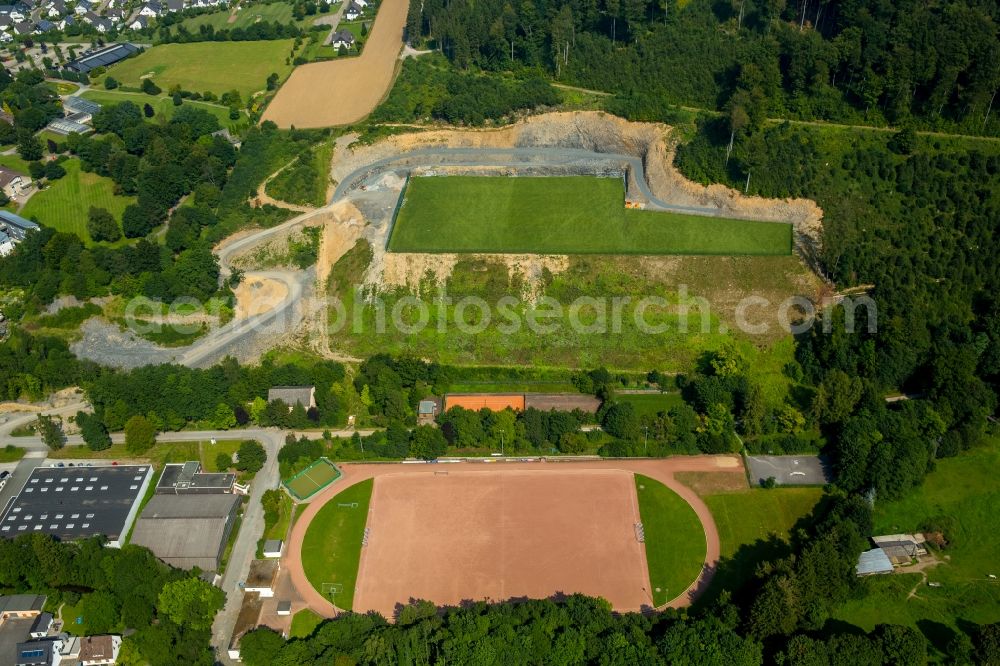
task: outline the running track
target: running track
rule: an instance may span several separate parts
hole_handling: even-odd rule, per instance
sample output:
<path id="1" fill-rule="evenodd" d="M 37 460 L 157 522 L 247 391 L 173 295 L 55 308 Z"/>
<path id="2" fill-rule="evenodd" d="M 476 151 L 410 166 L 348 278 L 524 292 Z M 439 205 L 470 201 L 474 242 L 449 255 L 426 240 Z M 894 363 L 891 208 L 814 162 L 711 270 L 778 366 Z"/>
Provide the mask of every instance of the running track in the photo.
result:
<path id="1" fill-rule="evenodd" d="M 699 472 L 744 473 L 741 459 L 736 456 L 678 456 L 665 459 L 649 460 L 622 460 L 554 461 L 529 463 L 496 461 L 491 464 L 504 469 L 522 469 L 537 470 L 546 466 L 575 469 L 618 469 L 646 475 L 663 483 L 689 503 L 701 521 L 705 533 L 707 546 L 704 566 L 700 575 L 683 593 L 659 609 L 687 607 L 706 590 L 714 574 L 720 555 L 719 535 L 711 513 L 708 508 L 695 492 L 675 479 L 674 474 L 678 472 Z M 426 465 L 394 464 L 347 464 L 341 464 L 343 476 L 314 497 L 297 520 L 292 530 L 282 564 L 288 573 L 291 582 L 307 607 L 323 617 L 333 617 L 340 611 L 309 583 L 301 563 L 301 548 L 307 528 L 320 509 L 342 491 L 361 481 L 390 474 L 430 472 Z M 460 463 L 479 469 L 483 463 Z"/>

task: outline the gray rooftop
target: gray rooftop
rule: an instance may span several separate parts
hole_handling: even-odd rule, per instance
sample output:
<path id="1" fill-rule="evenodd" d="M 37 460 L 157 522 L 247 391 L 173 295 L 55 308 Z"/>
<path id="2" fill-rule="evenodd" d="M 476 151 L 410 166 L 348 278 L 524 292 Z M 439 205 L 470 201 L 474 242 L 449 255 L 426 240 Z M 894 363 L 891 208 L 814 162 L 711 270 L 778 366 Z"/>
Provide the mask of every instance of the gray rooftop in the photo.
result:
<path id="1" fill-rule="evenodd" d="M 63 99 L 63 107 L 66 112 L 74 114 L 81 113 L 92 115 L 96 114 L 102 108 L 100 104 L 84 98 L 75 96 L 71 96 Z"/>
<path id="2" fill-rule="evenodd" d="M 856 572 L 858 576 L 886 573 L 891 573 L 893 570 L 893 565 L 889 558 L 881 548 L 875 548 L 862 553 L 856 566 Z"/>
<path id="3" fill-rule="evenodd" d="M 131 537 L 131 543 L 147 547 L 159 558 L 168 564 L 181 568 L 191 568 L 196 566 L 204 570 L 213 570 L 217 568 L 241 498 L 232 494 L 186 495 L 157 494 L 150 500 L 136 524 Z"/>
<path id="4" fill-rule="evenodd" d="M 310 407 L 313 401 L 314 386 L 276 386 L 268 390 L 268 402 L 280 400 L 290 406 L 294 406 L 297 402 L 305 407 Z"/>
<path id="5" fill-rule="evenodd" d="M 230 491 L 235 481 L 235 474 L 229 473 L 205 473 L 201 471 L 200 463 L 196 461 L 191 461 L 181 464 L 169 464 L 165 465 L 156 489 L 157 494 L 175 494 L 194 493 L 198 494 L 215 493 L 226 493 Z"/>
<path id="6" fill-rule="evenodd" d="M 45 595 L 23 594 L 14 595 L 0 596 L 0 616 L 6 613 L 16 612 L 20 613 L 32 611 L 36 611 L 40 612 L 44 605 L 47 597 Z"/>
<path id="7" fill-rule="evenodd" d="M 0 664 L 11 664 L 15 663 L 15 657 L 18 644 L 28 640 L 30 636 L 30 630 L 35 618 L 11 618 L 4 621 L 0 626 Z"/>
<path id="8" fill-rule="evenodd" d="M 0 536 L 12 538 L 24 533 L 41 532 L 62 540 L 72 540 L 100 535 L 116 542 L 127 531 L 131 512 L 140 500 L 152 473 L 150 465 L 122 465 L 84 468 L 58 468 L 38 467 L 33 470 L 21 491 L 0 518 Z"/>

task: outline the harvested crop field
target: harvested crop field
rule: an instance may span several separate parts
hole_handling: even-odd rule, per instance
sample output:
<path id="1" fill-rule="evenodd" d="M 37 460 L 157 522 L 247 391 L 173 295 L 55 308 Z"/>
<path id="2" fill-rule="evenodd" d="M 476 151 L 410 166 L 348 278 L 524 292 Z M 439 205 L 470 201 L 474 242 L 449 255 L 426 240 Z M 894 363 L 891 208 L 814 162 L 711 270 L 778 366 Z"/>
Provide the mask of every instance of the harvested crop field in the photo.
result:
<path id="1" fill-rule="evenodd" d="M 635 525 L 640 519 L 633 474 L 622 470 L 515 470 L 468 472 L 451 469 L 432 474 L 385 475 L 376 479 L 368 521 L 368 544 L 363 550 L 353 609 L 357 612 L 375 610 L 391 618 L 396 606 L 413 598 L 430 600 L 438 604 L 455 605 L 467 599 L 503 600 L 520 597 L 542 598 L 578 592 L 607 598 L 615 609 L 633 611 L 652 606 L 644 546 L 637 540 Z"/>
<path id="2" fill-rule="evenodd" d="M 361 56 L 303 65 L 296 68 L 265 111 L 262 119 L 273 121 L 280 127 L 317 128 L 353 123 L 367 116 L 383 98 L 391 86 L 400 49 L 408 8 L 407 0 L 383 0 Z"/>
<path id="3" fill-rule="evenodd" d="M 388 245 L 390 252 L 466 252 L 564 254 L 790 255 L 793 249 L 791 224 L 740 220 L 625 208 L 625 185 L 622 179 L 584 176 L 535 177 L 448 176 L 411 178 L 403 194 L 403 199 Z"/>

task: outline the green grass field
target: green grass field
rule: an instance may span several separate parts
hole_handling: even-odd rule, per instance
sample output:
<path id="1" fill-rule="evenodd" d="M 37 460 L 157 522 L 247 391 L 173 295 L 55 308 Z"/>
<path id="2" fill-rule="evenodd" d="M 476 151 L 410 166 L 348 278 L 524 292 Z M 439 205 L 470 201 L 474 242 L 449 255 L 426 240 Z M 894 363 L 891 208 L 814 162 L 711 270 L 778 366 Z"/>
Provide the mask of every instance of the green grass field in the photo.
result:
<path id="1" fill-rule="evenodd" d="M 615 396 L 615 401 L 632 404 L 637 416 L 654 416 L 659 413 L 684 403 L 679 393 L 649 393 L 647 394 L 619 394 Z"/>
<path id="2" fill-rule="evenodd" d="M 306 499 L 325 487 L 340 476 L 340 472 L 332 463 L 325 459 L 320 459 L 305 469 L 283 483 L 290 491 L 300 499 Z"/>
<path id="3" fill-rule="evenodd" d="M 151 105 L 155 112 L 154 120 L 161 117 L 168 119 L 172 118 L 175 112 L 185 106 L 190 106 L 207 111 L 218 119 L 221 127 L 230 128 L 236 126 L 248 124 L 248 118 L 243 111 L 240 121 L 233 121 L 229 119 L 229 108 L 221 105 L 202 101 L 184 100 L 182 107 L 174 106 L 172 98 L 166 95 L 152 96 L 142 93 L 119 91 L 90 90 L 80 94 L 83 98 L 94 101 L 103 105 L 111 105 L 130 100 L 141 108 L 147 103 Z"/>
<path id="4" fill-rule="evenodd" d="M 988 623 L 1000 621 L 1000 581 L 988 578 L 990 574 L 1000 576 L 1000 488 L 996 481 L 996 473 L 1000 466 L 1000 440 L 994 438 L 988 445 L 956 457 L 939 460 L 935 471 L 928 475 L 923 487 L 915 490 L 907 498 L 876 507 L 875 532 L 879 534 L 917 531 L 928 518 L 950 517 L 956 526 L 949 536 L 952 544 L 941 552 L 947 561 L 927 571 L 928 581 L 941 583 L 941 587 L 931 588 L 923 583 L 919 574 L 873 576 L 862 581 L 867 591 L 863 597 L 843 604 L 834 613 L 836 618 L 869 630 L 877 623 L 893 623 L 916 627 L 924 633 L 938 650 L 942 650 L 963 622 Z"/>
<path id="5" fill-rule="evenodd" d="M 636 473 L 635 478 L 640 513 L 645 533 L 645 546 L 653 599 L 657 607 L 679 596 L 697 578 L 703 566 L 706 552 L 706 543 L 703 528 L 693 509 L 677 494 L 658 481 Z"/>
<path id="6" fill-rule="evenodd" d="M 0 449 L 0 463 L 6 463 L 19 461 L 23 457 L 26 452 L 26 449 L 12 445 L 7 445 L 2 449 Z"/>
<path id="7" fill-rule="evenodd" d="M 390 252 L 470 252 L 576 254 L 790 255 L 792 247 L 792 232 L 789 224 L 745 221 L 624 208 L 624 185 L 620 179 L 581 176 L 561 177 L 497 177 L 451 176 L 411 178 L 405 190 L 389 243 Z"/>
<path id="8" fill-rule="evenodd" d="M 90 459 L 115 460 L 148 460 L 153 463 L 156 468 L 168 463 L 179 463 L 199 459 L 199 443 L 195 441 L 189 442 L 163 442 L 157 443 L 149 450 L 140 455 L 132 454 L 125 449 L 124 443 L 116 443 L 106 449 L 99 451 L 92 451 L 89 447 L 79 445 L 67 446 L 57 451 L 48 452 L 48 458 L 67 460 Z"/>
<path id="9" fill-rule="evenodd" d="M 93 206 L 106 209 L 120 222 L 125 207 L 135 201 L 134 197 L 119 196 L 114 194 L 114 184 L 111 179 L 81 171 L 79 159 L 70 159 L 62 163 L 67 173 L 64 177 L 51 183 L 47 188 L 34 194 L 23 207 L 19 214 L 27 219 L 36 219 L 41 224 L 64 232 L 75 233 L 89 244 L 93 242 L 86 228 L 89 209 Z"/>
<path id="10" fill-rule="evenodd" d="M 315 516 L 309 526 L 302 543 L 302 562 L 305 573 L 311 584 L 322 592 L 324 583 L 336 583 L 343 586 L 332 602 L 339 608 L 351 611 L 357 578 L 364 527 L 366 523 L 374 480 L 368 479 L 348 488 L 329 501 Z M 356 507 L 343 507 L 338 505 L 358 503 Z"/>
<path id="11" fill-rule="evenodd" d="M 256 3 L 237 12 L 236 19 L 230 24 L 229 20 L 231 13 L 228 8 L 222 11 L 213 12 L 186 19 L 180 23 L 191 32 L 197 32 L 202 25 L 211 26 L 216 30 L 223 30 L 248 27 L 261 21 L 277 22 L 282 24 L 293 22 L 292 5 L 284 2 L 266 4 Z"/>
<path id="12" fill-rule="evenodd" d="M 307 608 L 296 612 L 292 617 L 290 632 L 290 638 L 305 638 L 309 636 L 324 619 L 311 610 Z"/>
<path id="13" fill-rule="evenodd" d="M 736 492 L 702 493 L 703 499 L 711 511 L 720 535 L 721 563 L 704 601 L 711 601 L 722 589 L 737 589 L 749 581 L 760 562 L 781 557 L 787 548 L 790 532 L 796 523 L 810 514 L 822 495 L 822 488 L 783 488 L 767 490 L 757 488 Z"/>
<path id="14" fill-rule="evenodd" d="M 283 80 L 293 68 L 284 63 L 292 48 L 293 40 L 283 40 L 243 42 L 210 42 L 165 44 L 153 47 L 141 54 L 111 67 L 108 73 L 124 85 L 138 88 L 143 77 L 150 76 L 159 87 L 165 91 L 175 85 L 194 92 L 211 92 L 219 94 L 232 90 L 239 91 L 245 102 L 252 93 L 265 89 L 266 79 L 272 73 L 278 73 Z"/>

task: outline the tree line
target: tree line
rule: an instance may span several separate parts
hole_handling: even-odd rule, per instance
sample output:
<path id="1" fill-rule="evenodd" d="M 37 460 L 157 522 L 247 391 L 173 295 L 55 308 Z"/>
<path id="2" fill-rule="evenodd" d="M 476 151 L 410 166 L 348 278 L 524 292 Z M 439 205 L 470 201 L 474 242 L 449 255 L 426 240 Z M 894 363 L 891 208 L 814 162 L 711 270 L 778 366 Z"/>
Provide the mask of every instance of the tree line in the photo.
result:
<path id="1" fill-rule="evenodd" d="M 406 31 L 409 41 L 426 40 L 460 68 L 515 72 L 537 67 L 567 83 L 626 95 L 652 95 L 663 104 L 692 105 L 721 110 L 743 91 L 756 99 L 763 113 L 771 116 L 882 124 L 915 121 L 929 127 L 960 128 L 962 132 L 996 134 L 1000 125 L 992 111 L 1000 81 L 998 23 L 1000 12 L 995 3 L 955 0 L 929 5 L 916 0 L 888 3 L 873 0 L 833 3 L 822 0 L 734 0 L 730 2 L 658 0 L 571 0 L 561 3 L 533 0 L 518 3 L 429 0 L 411 0 Z"/>

